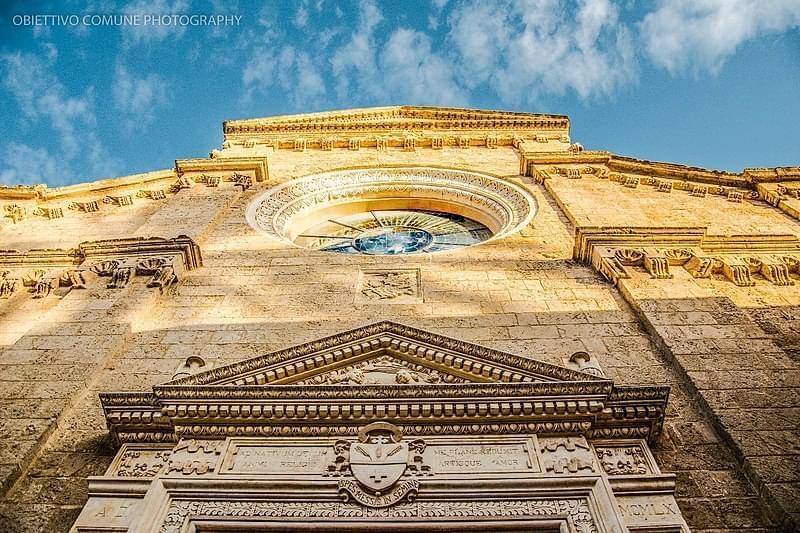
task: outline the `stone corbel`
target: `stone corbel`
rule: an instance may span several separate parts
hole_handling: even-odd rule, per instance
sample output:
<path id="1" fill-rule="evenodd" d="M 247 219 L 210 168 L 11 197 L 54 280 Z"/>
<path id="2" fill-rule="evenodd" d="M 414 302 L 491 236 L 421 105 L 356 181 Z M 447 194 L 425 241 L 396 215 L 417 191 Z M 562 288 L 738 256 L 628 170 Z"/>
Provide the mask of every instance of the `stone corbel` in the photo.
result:
<path id="1" fill-rule="evenodd" d="M 687 262 L 683 264 L 684 269 L 688 272 L 695 278 L 710 278 L 715 268 L 716 260 L 709 257 L 702 257 L 694 254 Z"/>
<path id="2" fill-rule="evenodd" d="M 666 256 L 660 254 L 653 250 L 645 250 L 630 248 L 621 248 L 614 251 L 614 257 L 624 266 L 641 266 L 655 279 L 669 279 L 673 277 L 669 270 L 669 264 Z"/>
<path id="3" fill-rule="evenodd" d="M 158 287 L 161 292 L 178 282 L 178 274 L 182 272 L 182 262 L 173 256 L 148 256 L 137 260 L 127 259 L 115 259 L 101 261 L 92 265 L 89 269 L 100 277 L 110 277 L 106 287 L 110 289 L 118 289 L 125 288 L 130 282 L 134 275 L 151 277 L 146 283 L 146 286 L 151 288 Z"/>
<path id="4" fill-rule="evenodd" d="M 239 186 L 242 187 L 242 191 L 252 188 L 253 182 L 251 177 L 247 175 L 238 173 L 233 173 L 230 177 L 226 178 L 226 182 L 227 181 L 233 182 L 235 186 Z"/>
<path id="5" fill-rule="evenodd" d="M 673 278 L 673 274 L 669 270 L 669 264 L 667 258 L 662 255 L 658 255 L 654 253 L 646 253 L 643 259 L 643 265 L 653 279 L 669 279 Z"/>
<path id="6" fill-rule="evenodd" d="M 132 274 L 133 268 L 122 261 L 118 260 L 106 260 L 93 264 L 89 270 L 102 277 L 109 277 L 110 279 L 105 286 L 110 289 L 120 289 L 125 287 L 129 284 Z"/>
<path id="7" fill-rule="evenodd" d="M 43 298 L 49 295 L 52 289 L 56 288 L 58 283 L 56 279 L 45 276 L 46 271 L 41 269 L 35 269 L 25 276 L 22 279 L 23 286 L 31 287 L 32 297 L 36 299 Z"/>
<path id="8" fill-rule="evenodd" d="M 159 200 L 167 198 L 164 190 L 160 189 L 154 189 L 152 190 L 141 190 L 137 192 L 137 197 L 141 198 L 145 198 L 153 200 Z"/>
<path id="9" fill-rule="evenodd" d="M 97 201 L 77 202 L 77 201 L 69 204 L 67 209 L 74 210 L 78 210 L 82 212 L 95 212 L 99 211 L 99 205 Z"/>
<path id="10" fill-rule="evenodd" d="M 5 206 L 5 218 L 10 218 L 13 223 L 15 224 L 23 220 L 27 215 L 27 210 L 24 208 L 16 204 L 10 204 Z"/>
<path id="11" fill-rule="evenodd" d="M 103 198 L 103 202 L 115 205 L 119 207 L 133 205 L 133 195 L 127 194 L 129 195 L 123 195 L 115 196 L 109 195 Z"/>
<path id="12" fill-rule="evenodd" d="M 753 262 L 748 262 L 741 258 L 730 256 L 726 256 L 718 259 L 721 265 L 723 275 L 737 286 L 754 286 L 755 284 L 751 277 L 751 269 L 755 266 Z"/>
<path id="13" fill-rule="evenodd" d="M 59 218 L 63 218 L 63 209 L 59 207 L 37 207 L 33 212 L 34 215 L 43 217 L 49 220 Z"/>
<path id="14" fill-rule="evenodd" d="M 190 188 L 194 185 L 194 181 L 190 178 L 188 176 L 180 175 L 174 184 L 170 188 L 170 192 L 176 193 L 184 189 Z"/>
<path id="15" fill-rule="evenodd" d="M 219 186 L 222 180 L 221 177 L 206 174 L 202 174 L 195 177 L 194 180 L 197 183 L 202 183 L 209 187 L 214 188 Z"/>
<path id="16" fill-rule="evenodd" d="M 18 280 L 13 278 L 9 278 L 10 271 L 0 271 L 0 299 L 6 299 L 10 298 L 15 291 L 17 286 Z"/>
<path id="17" fill-rule="evenodd" d="M 148 257 L 137 262 L 136 267 L 136 275 L 147 275 L 152 276 L 145 285 L 151 288 L 158 287 L 161 292 L 172 285 L 178 282 L 178 273 L 175 271 L 181 268 L 183 262 L 177 261 L 175 257 L 166 256 L 164 257 Z"/>
<path id="18" fill-rule="evenodd" d="M 765 256 L 756 258 L 748 258 L 748 263 L 751 267 L 751 272 L 755 271 L 759 273 L 775 285 L 780 286 L 790 286 L 795 284 L 789 273 L 793 271 L 797 272 L 799 260 L 790 256 L 778 257 Z"/>

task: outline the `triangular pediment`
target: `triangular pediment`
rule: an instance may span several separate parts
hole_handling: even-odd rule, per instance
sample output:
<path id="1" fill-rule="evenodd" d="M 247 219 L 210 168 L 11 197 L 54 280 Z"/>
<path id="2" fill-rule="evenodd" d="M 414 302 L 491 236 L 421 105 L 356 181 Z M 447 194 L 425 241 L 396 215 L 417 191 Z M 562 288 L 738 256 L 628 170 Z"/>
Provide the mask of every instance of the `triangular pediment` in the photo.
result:
<path id="1" fill-rule="evenodd" d="M 653 440 L 661 431 L 669 387 L 617 387 L 608 379 L 391 322 L 379 322 L 265 355 L 190 375 L 152 388 L 152 392 L 108 392 L 99 395 L 114 440 L 163 442 L 183 438 L 218 438 L 222 436 L 318 436 L 349 435 L 368 422 L 386 421 L 402 426 L 409 434 L 527 432 L 598 434 L 604 438 L 636 436 Z"/>
<path id="2" fill-rule="evenodd" d="M 595 376 L 544 362 L 499 351 L 392 322 L 384 321 L 265 355 L 206 371 L 169 382 L 165 386 L 194 385 L 212 386 L 329 385 L 414 385 L 480 383 L 521 383 L 599 380 Z"/>

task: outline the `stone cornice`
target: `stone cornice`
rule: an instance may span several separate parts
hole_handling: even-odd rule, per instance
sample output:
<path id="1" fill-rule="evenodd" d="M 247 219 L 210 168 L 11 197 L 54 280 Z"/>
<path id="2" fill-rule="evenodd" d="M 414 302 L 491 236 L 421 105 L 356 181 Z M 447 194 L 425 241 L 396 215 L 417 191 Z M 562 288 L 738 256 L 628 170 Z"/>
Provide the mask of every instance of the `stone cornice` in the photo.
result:
<path id="1" fill-rule="evenodd" d="M 216 152 L 212 152 L 212 158 L 179 159 L 175 161 L 175 168 L 179 177 L 187 173 L 222 172 L 251 172 L 257 182 L 267 181 L 269 177 L 267 157 L 215 157 Z"/>
<path id="2" fill-rule="evenodd" d="M 97 195 L 101 197 L 115 190 L 148 186 L 161 181 L 174 180 L 175 172 L 171 169 L 167 169 L 101 180 L 60 187 L 50 188 L 43 184 L 32 186 L 18 186 L 12 187 L 0 186 L 0 200 L 34 201 L 38 203 L 71 199 L 84 196 Z"/>
<path id="3" fill-rule="evenodd" d="M 741 173 L 722 171 L 672 163 L 651 161 L 618 155 L 605 151 L 571 151 L 549 152 L 521 150 L 521 169 L 525 175 L 535 176 L 537 167 L 546 167 L 552 165 L 605 165 L 610 172 L 634 174 L 648 177 L 713 185 L 724 187 L 733 187 L 755 191 L 759 183 L 774 183 L 800 181 L 800 167 L 745 168 Z"/>
<path id="4" fill-rule="evenodd" d="M 136 257 L 158 255 L 173 255 L 178 254 L 182 257 L 184 266 L 188 271 L 200 267 L 202 263 L 199 247 L 188 237 L 182 235 L 176 238 L 166 239 L 158 237 L 146 238 L 132 238 L 81 242 L 77 247 L 69 249 L 36 249 L 27 251 L 9 250 L 0 250 L 0 265 L 11 267 L 25 266 L 74 265 L 80 264 L 86 261 L 100 261 L 111 258 L 124 257 Z"/>
<path id="5" fill-rule="evenodd" d="M 707 235 L 706 228 L 698 227 L 666 228 L 658 227 L 586 227 L 577 229 L 573 257 L 590 264 L 610 281 L 616 284 L 621 279 L 631 278 L 629 267 L 637 266 L 643 268 L 655 279 L 668 279 L 673 277 L 670 267 L 681 266 L 696 278 L 711 278 L 714 273 L 723 276 L 738 286 L 752 286 L 756 284 L 753 275 L 757 274 L 774 285 L 786 287 L 795 285 L 795 279 L 800 278 L 800 239 L 795 235 Z"/>
<path id="6" fill-rule="evenodd" d="M 535 114 L 468 109 L 406 106 L 348 110 L 243 120 L 227 121 L 222 125 L 226 140 L 256 134 L 260 136 L 305 134 L 313 136 L 335 133 L 350 134 L 359 133 L 425 131 L 443 131 L 518 130 L 562 130 L 566 133 L 569 128 L 569 118 L 562 115 Z"/>

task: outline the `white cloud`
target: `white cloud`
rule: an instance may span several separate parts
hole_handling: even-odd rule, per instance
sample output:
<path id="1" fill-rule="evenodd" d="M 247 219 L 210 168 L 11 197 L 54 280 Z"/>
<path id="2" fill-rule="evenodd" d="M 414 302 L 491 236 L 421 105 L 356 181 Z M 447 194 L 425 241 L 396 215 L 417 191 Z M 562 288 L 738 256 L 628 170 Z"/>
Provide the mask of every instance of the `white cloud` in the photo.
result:
<path id="1" fill-rule="evenodd" d="M 357 101 L 365 96 L 369 98 L 381 97 L 375 56 L 375 52 L 378 46 L 377 39 L 374 33 L 377 26 L 383 21 L 383 17 L 377 5 L 372 0 L 362 0 L 360 7 L 359 25 L 346 43 L 334 52 L 331 62 L 332 70 L 336 83 L 337 94 L 340 100 Z"/>
<path id="2" fill-rule="evenodd" d="M 63 85 L 46 64 L 33 54 L 17 53 L 0 56 L 4 72 L 3 85 L 15 97 L 24 117 L 32 121 L 46 120 L 59 135 L 63 149 L 69 158 L 77 154 L 80 142 L 77 132 L 85 127 L 94 125 L 94 115 L 92 111 L 92 89 L 87 90 L 84 95 L 76 97 L 67 96 Z"/>
<path id="3" fill-rule="evenodd" d="M 308 10 L 307 5 L 304 1 L 298 7 L 295 13 L 294 22 L 295 26 L 302 29 L 308 24 L 309 14 Z"/>
<path id="4" fill-rule="evenodd" d="M 243 70 L 242 79 L 245 90 L 245 100 L 249 100 L 257 94 L 265 94 L 269 89 L 278 88 L 283 92 L 294 107 L 299 109 L 319 104 L 326 91 L 325 85 L 321 72 L 317 66 L 306 52 L 298 52 L 293 46 L 285 46 L 276 52 L 269 48 L 260 46 L 252 51 L 252 55 Z"/>
<path id="5" fill-rule="evenodd" d="M 118 64 L 115 69 L 112 91 L 113 97 L 117 110 L 125 115 L 127 128 L 131 131 L 144 127 L 154 120 L 157 109 L 167 104 L 169 84 L 161 76 L 151 73 L 143 77 L 137 77 L 131 74 L 124 65 Z"/>
<path id="6" fill-rule="evenodd" d="M 64 183 L 63 177 L 59 176 L 58 171 L 59 166 L 57 158 L 52 155 L 44 148 L 37 148 L 11 141 L 3 147 L 3 156 L 0 165 L 0 183 L 11 185 L 33 185 L 46 182 L 60 184 Z"/>
<path id="7" fill-rule="evenodd" d="M 748 40 L 763 34 L 783 31 L 800 25 L 800 2 L 796 0 L 660 0 L 657 9 L 646 15 L 639 26 L 646 51 L 654 63 L 674 73 L 690 69 L 696 72 L 706 69 L 714 73 L 719 71 L 728 57 L 734 53 L 739 45 Z"/>
<path id="8" fill-rule="evenodd" d="M 401 28 L 392 33 L 382 50 L 380 63 L 385 90 L 403 103 L 465 105 L 468 99 L 466 94 L 456 82 L 451 64 L 431 49 L 431 39 L 422 32 Z"/>
<path id="9" fill-rule="evenodd" d="M 626 26 L 620 22 L 618 8 L 609 0 L 578 0 L 575 5 L 559 0 L 543 0 L 536 3 L 517 1 L 502 3 L 473 2 L 455 8 L 451 14 L 449 39 L 453 43 L 463 84 L 473 87 L 486 82 L 504 101 L 516 103 L 534 100 L 541 94 L 563 94 L 571 90 L 584 99 L 599 95 L 610 95 L 619 87 L 635 79 L 636 67 L 632 38 Z"/>
<path id="10" fill-rule="evenodd" d="M 18 53 L 0 55 L 0 66 L 2 70 L 2 85 L 13 97 L 19 107 L 22 120 L 30 124 L 43 125 L 50 128 L 56 133 L 58 150 L 31 147 L 26 145 L 9 143 L 9 147 L 13 148 L 12 155 L 4 160 L 6 167 L 1 171 L 5 180 L 13 176 L 25 179 L 25 174 L 46 178 L 49 183 L 62 183 L 79 173 L 75 170 L 79 164 L 82 172 L 93 177 L 111 175 L 117 167 L 116 161 L 110 157 L 99 139 L 96 128 L 93 88 L 89 86 L 80 97 L 68 95 L 67 89 L 53 71 L 53 64 L 44 62 L 34 54 Z M 50 163 L 55 157 L 58 161 L 58 175 L 46 176 L 41 174 L 54 171 L 54 167 Z M 21 162 L 25 156 L 30 156 L 33 161 L 27 167 Z"/>
<path id="11" fill-rule="evenodd" d="M 337 97 L 342 101 L 370 104 L 381 103 L 392 103 L 463 104 L 467 102 L 466 94 L 456 81 L 451 62 L 433 49 L 431 38 L 423 32 L 406 28 L 397 28 L 382 42 L 380 29 L 384 19 L 377 5 L 371 1 L 361 1 L 359 25 L 347 41 L 334 52 L 331 62 L 332 71 L 336 84 Z"/>

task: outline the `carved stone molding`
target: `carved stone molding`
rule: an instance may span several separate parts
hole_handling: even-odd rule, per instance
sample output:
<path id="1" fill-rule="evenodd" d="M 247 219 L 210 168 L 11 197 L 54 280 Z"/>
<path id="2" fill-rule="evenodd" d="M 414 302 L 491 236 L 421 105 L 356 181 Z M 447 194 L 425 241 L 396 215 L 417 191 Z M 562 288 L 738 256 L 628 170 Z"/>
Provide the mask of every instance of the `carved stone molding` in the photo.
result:
<path id="1" fill-rule="evenodd" d="M 306 228 L 297 227 L 296 221 L 303 220 L 306 227 L 308 216 L 327 208 L 339 207 L 355 202 L 400 197 L 422 202 L 434 201 L 457 206 L 462 210 L 468 209 L 474 217 L 493 231 L 493 239 L 501 238 L 525 226 L 535 214 L 536 203 L 527 191 L 512 182 L 484 174 L 455 170 L 420 167 L 404 167 L 338 171 L 309 176 L 284 183 L 267 191 L 254 199 L 247 211 L 247 219 L 254 228 L 267 235 L 293 242 L 293 235 Z M 413 190 L 413 197 L 407 193 Z"/>
<path id="2" fill-rule="evenodd" d="M 60 288 L 67 290 L 85 288 L 87 284 L 87 274 L 108 278 L 106 285 L 110 288 L 122 288 L 128 285 L 133 275 L 150 276 L 146 286 L 164 290 L 177 282 L 179 277 L 184 271 L 193 270 L 203 265 L 199 248 L 189 237 L 181 236 L 173 239 L 151 238 L 147 239 L 141 238 L 83 242 L 73 249 L 54 249 L 25 251 L 5 250 L 0 251 L 0 267 L 5 267 L 0 286 L 0 298 L 8 298 L 16 289 L 18 283 L 30 288 L 34 298 L 43 298 Z"/>
<path id="3" fill-rule="evenodd" d="M 756 285 L 755 275 L 759 276 L 762 281 L 782 287 L 795 285 L 795 279 L 800 277 L 800 240 L 793 235 L 709 236 L 704 228 L 578 228 L 573 256 L 592 265 L 607 279 L 616 284 L 618 280 L 630 278 L 629 267 L 641 267 L 655 279 L 668 279 L 674 277 L 670 267 L 681 266 L 695 278 L 709 278 L 715 275 L 728 280 L 738 286 L 746 287 Z"/>
<path id="4" fill-rule="evenodd" d="M 370 508 L 357 503 L 317 502 L 210 501 L 173 500 L 167 512 L 166 519 L 160 529 L 160 533 L 176 533 L 182 531 L 190 517 L 197 519 L 226 517 L 253 518 L 271 517 L 332 519 L 337 518 L 378 518 L 427 519 L 440 518 L 474 519 L 500 517 L 565 518 L 581 533 L 594 533 L 598 532 L 588 500 L 580 498 L 535 499 L 473 500 L 452 500 L 444 502 L 424 501 L 401 504 L 385 508 Z"/>

